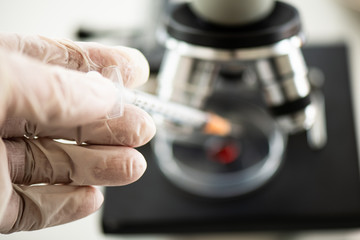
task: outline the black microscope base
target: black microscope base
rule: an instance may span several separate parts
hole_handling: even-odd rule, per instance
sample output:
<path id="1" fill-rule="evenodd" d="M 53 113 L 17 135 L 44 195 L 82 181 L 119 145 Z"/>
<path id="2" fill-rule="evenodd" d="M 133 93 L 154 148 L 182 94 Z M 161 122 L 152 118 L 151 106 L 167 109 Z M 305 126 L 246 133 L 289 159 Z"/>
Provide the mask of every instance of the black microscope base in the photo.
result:
<path id="1" fill-rule="evenodd" d="M 324 229 L 337 228 L 355 228 L 360 227 L 360 191 L 359 166 L 351 98 L 346 47 L 341 45 L 322 47 L 309 47 L 303 50 L 308 66 L 319 68 L 325 75 L 325 84 L 323 90 L 325 95 L 328 136 L 328 142 L 325 148 L 319 151 L 310 151 L 304 134 L 292 136 L 289 140 L 284 164 L 275 177 L 262 188 L 250 194 L 234 199 L 216 201 L 196 197 L 181 191 L 170 183 L 162 174 L 156 164 L 153 153 L 149 145 L 139 148 L 148 161 L 148 168 L 144 176 L 136 183 L 123 187 L 106 188 L 105 201 L 102 222 L 105 233 L 131 234 L 148 233 L 191 233 L 284 230 Z"/>

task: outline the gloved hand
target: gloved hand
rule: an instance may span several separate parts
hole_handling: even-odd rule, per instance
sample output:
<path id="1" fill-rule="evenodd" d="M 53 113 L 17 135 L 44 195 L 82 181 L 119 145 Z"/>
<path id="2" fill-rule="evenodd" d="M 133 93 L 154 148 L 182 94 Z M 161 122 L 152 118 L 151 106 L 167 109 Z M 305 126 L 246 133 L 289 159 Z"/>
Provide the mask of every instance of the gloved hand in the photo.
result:
<path id="1" fill-rule="evenodd" d="M 142 155 L 133 148 L 144 144 L 152 138 L 155 132 L 155 127 L 149 115 L 140 109 L 129 105 L 125 106 L 124 116 L 116 119 L 105 119 L 106 114 L 116 102 L 116 91 L 109 80 L 100 76 L 87 76 L 86 72 L 95 70 L 100 72 L 103 67 L 114 65 L 120 66 L 125 86 L 130 87 L 138 86 L 147 80 L 149 72 L 148 64 L 142 54 L 135 50 L 121 47 L 112 48 L 93 43 L 76 43 L 65 40 L 53 40 L 38 36 L 21 36 L 13 34 L 0 34 L 0 138 L 0 203 L 0 233 L 7 233 L 18 231 L 39 229 L 72 221 L 87 216 L 99 208 L 103 200 L 101 192 L 91 185 L 124 185 L 136 181 L 143 173 L 146 167 L 146 162 Z M 81 145 L 61 143 L 52 139 L 65 139 L 78 141 Z"/>

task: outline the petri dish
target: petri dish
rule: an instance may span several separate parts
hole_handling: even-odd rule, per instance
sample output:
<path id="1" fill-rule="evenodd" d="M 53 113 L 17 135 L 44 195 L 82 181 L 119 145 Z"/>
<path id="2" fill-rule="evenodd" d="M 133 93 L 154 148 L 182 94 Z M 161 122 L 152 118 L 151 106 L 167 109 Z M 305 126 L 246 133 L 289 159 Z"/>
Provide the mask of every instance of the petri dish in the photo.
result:
<path id="1" fill-rule="evenodd" d="M 222 111 L 222 116 L 226 117 L 236 124 L 241 126 L 242 131 L 229 136 L 223 137 L 207 135 L 197 132 L 181 131 L 181 127 L 177 129 L 165 127 L 159 128 L 157 134 L 153 140 L 152 145 L 160 170 L 168 180 L 179 188 L 194 195 L 209 198 L 227 198 L 240 196 L 256 190 L 266 184 L 274 176 L 281 166 L 286 145 L 286 138 L 272 117 L 263 109 L 255 105 L 243 102 L 237 104 L 238 108 L 227 111 Z"/>

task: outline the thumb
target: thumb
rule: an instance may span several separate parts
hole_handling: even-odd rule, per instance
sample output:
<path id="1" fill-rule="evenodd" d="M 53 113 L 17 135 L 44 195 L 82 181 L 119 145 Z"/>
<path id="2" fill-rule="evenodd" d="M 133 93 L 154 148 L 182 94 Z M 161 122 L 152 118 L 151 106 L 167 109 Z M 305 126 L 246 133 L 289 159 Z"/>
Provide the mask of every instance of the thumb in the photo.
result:
<path id="1" fill-rule="evenodd" d="M 8 114 L 22 117 L 31 121 L 54 126 L 68 127 L 88 123 L 105 116 L 115 103 L 116 97 L 116 90 L 110 81 L 100 76 L 88 76 L 84 73 L 67 69 L 60 67 L 47 65 L 38 61 L 19 54 L 0 49 L 0 86 L 4 86 L 8 94 L 0 95 L 0 102 L 6 103 L 5 108 Z"/>

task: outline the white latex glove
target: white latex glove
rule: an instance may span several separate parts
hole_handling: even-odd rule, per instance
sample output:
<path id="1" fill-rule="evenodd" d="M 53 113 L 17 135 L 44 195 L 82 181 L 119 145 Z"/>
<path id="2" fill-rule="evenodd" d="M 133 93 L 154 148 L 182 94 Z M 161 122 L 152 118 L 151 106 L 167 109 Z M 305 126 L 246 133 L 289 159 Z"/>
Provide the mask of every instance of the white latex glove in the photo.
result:
<path id="1" fill-rule="evenodd" d="M 39 229 L 72 221 L 86 216 L 97 210 L 103 202 L 101 191 L 89 185 L 124 185 L 135 181 L 145 172 L 146 162 L 142 155 L 133 148 L 145 144 L 155 135 L 155 127 L 149 115 L 135 106 L 125 105 L 124 117 L 109 120 L 104 117 L 114 104 L 116 97 L 115 90 L 109 80 L 99 76 L 87 76 L 86 72 L 93 70 L 101 72 L 102 67 L 116 65 L 120 67 L 125 86 L 130 87 L 138 86 L 147 80 L 149 72 L 148 64 L 142 54 L 135 50 L 127 48 L 112 48 L 93 43 L 76 43 L 66 40 L 59 41 L 37 36 L 21 36 L 13 34 L 0 34 L 0 233 L 8 233 L 18 231 Z M 62 144 L 53 140 L 57 138 L 73 140 L 87 144 L 79 145 Z"/>

